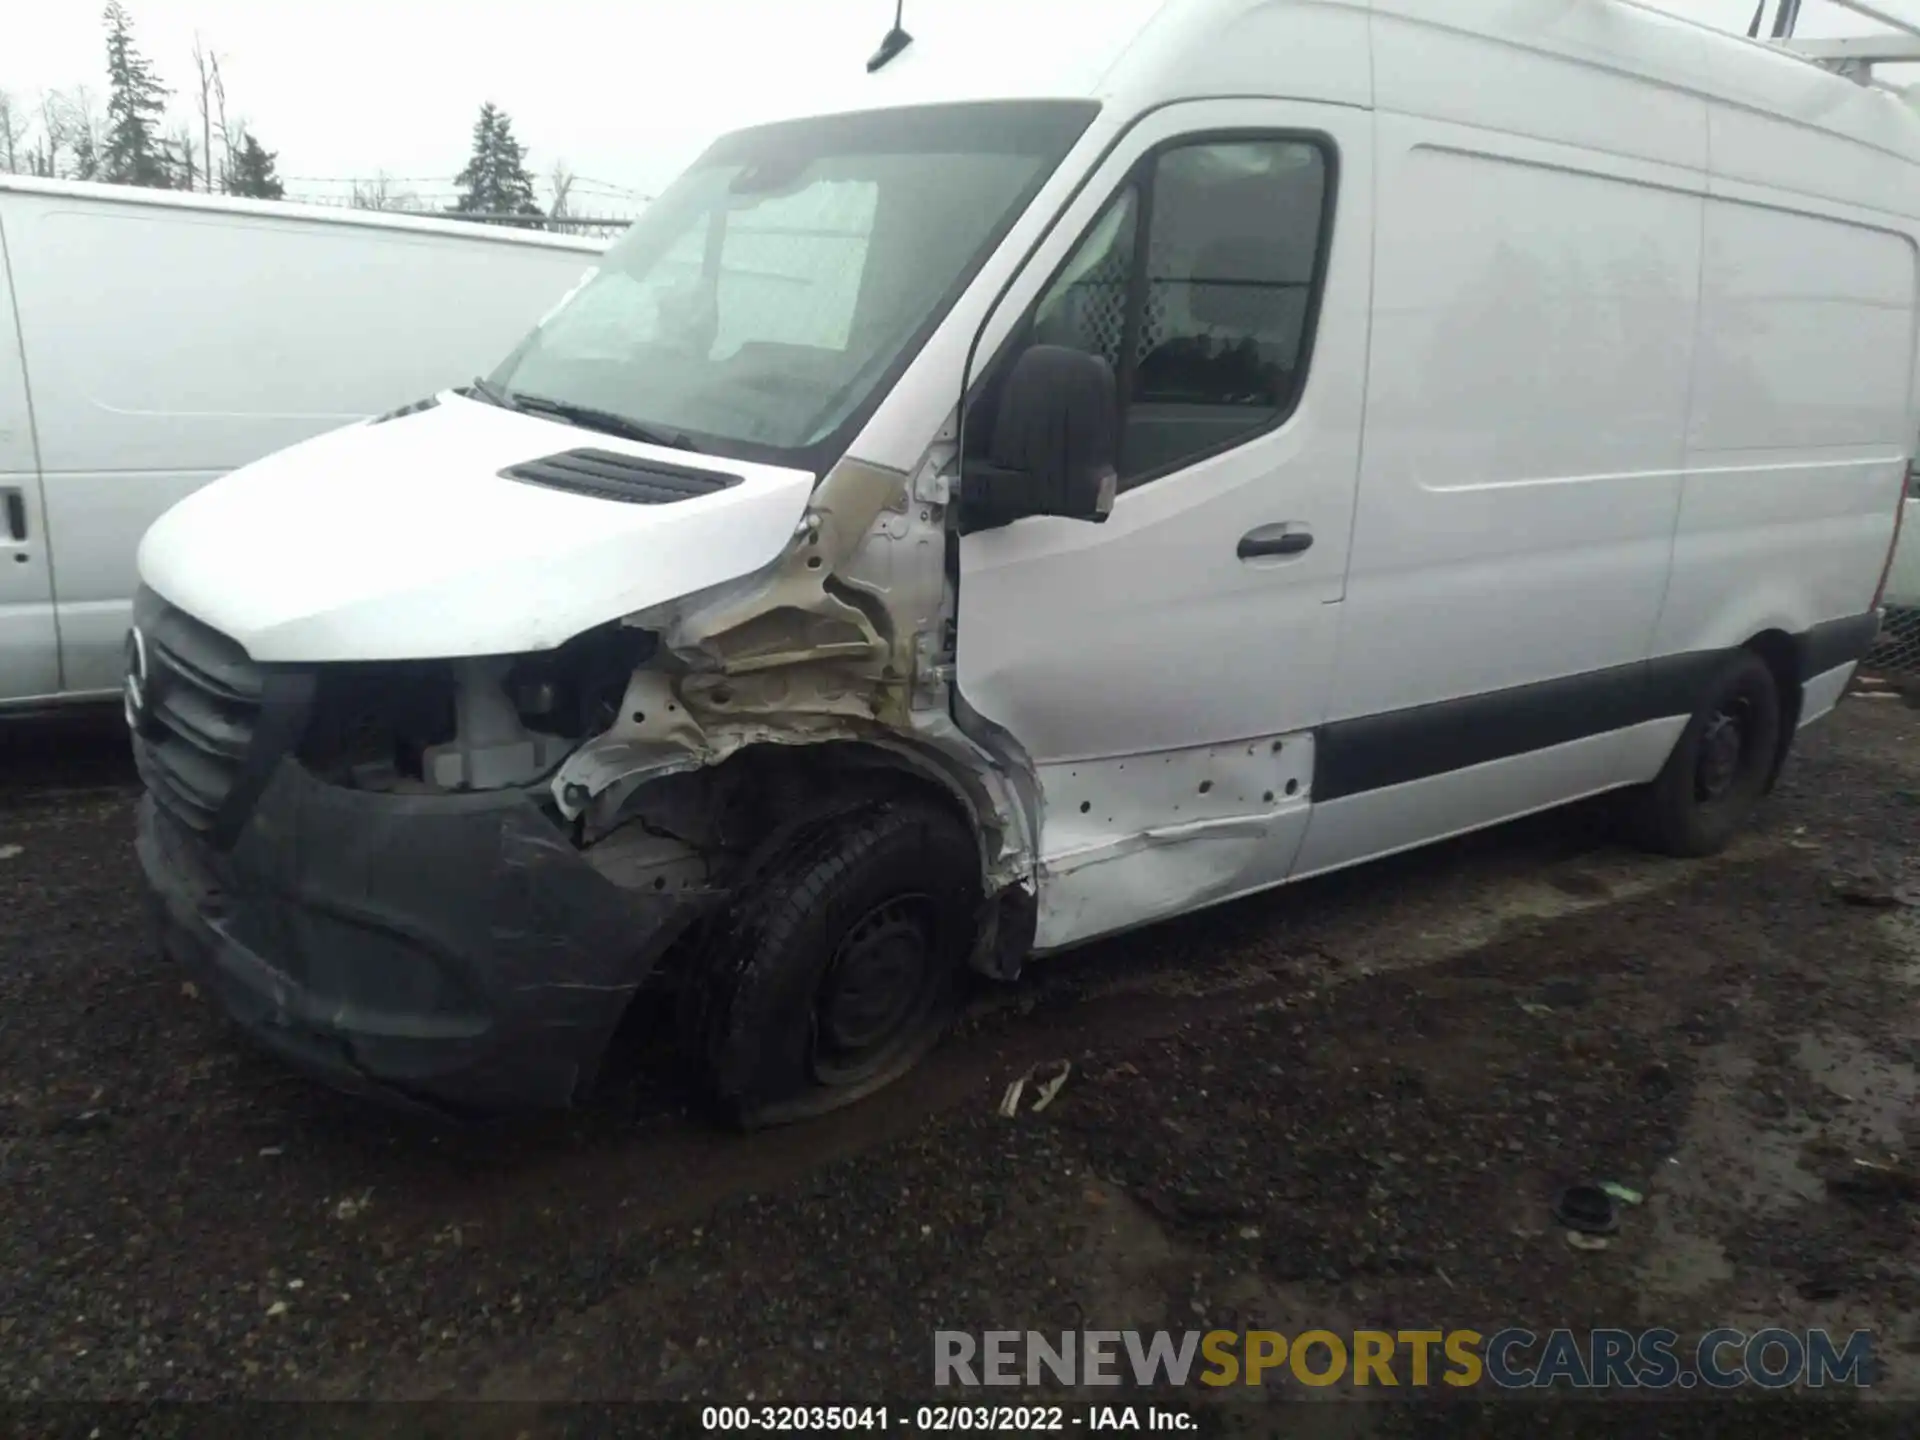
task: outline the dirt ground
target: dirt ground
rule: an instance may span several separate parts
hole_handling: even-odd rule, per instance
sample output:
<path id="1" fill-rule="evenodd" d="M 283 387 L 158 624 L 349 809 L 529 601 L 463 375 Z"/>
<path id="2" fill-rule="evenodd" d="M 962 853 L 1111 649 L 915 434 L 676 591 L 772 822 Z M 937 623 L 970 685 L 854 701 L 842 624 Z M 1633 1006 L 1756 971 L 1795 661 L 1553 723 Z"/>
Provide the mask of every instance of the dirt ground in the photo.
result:
<path id="1" fill-rule="evenodd" d="M 10 1400 L 498 1400 L 439 1433 L 530 1433 L 566 1401 L 909 1403 L 931 1400 L 935 1330 L 1673 1327 L 1872 1329 L 1878 1382 L 1806 1417 L 1770 1407 L 1607 1404 L 1462 1406 L 1357 1404 L 1344 1387 L 1160 1395 L 1219 1432 L 1379 1434 L 1712 1434 L 1915 1433 L 1920 1395 L 1920 1261 L 1913 1196 L 1831 1187 L 1865 1160 L 1898 1166 L 1920 1146 L 1920 713 L 1896 698 L 1855 698 L 1807 737 L 1753 835 L 1711 863 L 1659 862 L 1613 846 L 1593 809 L 1545 817 L 1167 925 L 1049 963 L 978 1002 L 961 1032 L 896 1090 L 823 1122 L 748 1138 L 717 1134 L 662 1097 L 629 1116 L 595 1114 L 472 1132 L 441 1132 L 332 1096 L 251 1053 L 151 949 L 135 887 L 131 776 L 116 734 L 71 727 L 0 734 L 0 1394 Z M 1548 1211 L 1562 1185 L 1603 1178 L 1646 1192 L 1603 1252 L 1576 1251 Z M 1002 1119 L 995 1107 L 1013 1076 L 1058 1057 L 1075 1068 L 1045 1112 Z M 383 1424 L 426 1434 L 433 1411 L 277 1411 L 274 1428 Z M 59 1407 L 8 1411 L 16 1427 L 58 1429 Z"/>

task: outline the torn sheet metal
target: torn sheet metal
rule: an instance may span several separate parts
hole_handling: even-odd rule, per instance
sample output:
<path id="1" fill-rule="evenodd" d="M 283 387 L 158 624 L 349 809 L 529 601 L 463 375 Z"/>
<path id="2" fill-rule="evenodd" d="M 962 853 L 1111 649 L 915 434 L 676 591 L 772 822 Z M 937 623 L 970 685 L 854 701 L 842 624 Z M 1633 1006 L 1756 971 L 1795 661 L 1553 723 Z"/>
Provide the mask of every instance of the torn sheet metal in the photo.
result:
<path id="1" fill-rule="evenodd" d="M 797 533 L 776 563 L 756 576 L 630 618 L 629 623 L 659 634 L 662 657 L 634 674 L 616 724 L 565 762 L 554 781 L 555 799 L 571 819 L 588 801 L 622 779 L 649 778 L 685 764 L 713 765 L 746 745 L 851 738 L 905 723 L 913 673 L 911 636 L 900 657 L 882 606 L 863 605 L 829 587 L 829 581 L 857 550 L 882 510 L 905 494 L 904 475 L 845 461 L 821 484 Z"/>
<path id="2" fill-rule="evenodd" d="M 628 618 L 628 623 L 659 635 L 657 657 L 631 677 L 617 723 L 562 764 L 551 787 L 562 814 L 608 824 L 637 789 L 679 771 L 716 765 L 747 746 L 857 742 L 886 751 L 950 791 L 976 821 L 989 893 L 1031 878 L 1031 820 L 994 765 L 948 716 L 946 626 L 952 607 L 939 549 L 945 542 L 943 512 L 912 493 L 907 474 L 850 459 L 840 462 L 820 485 L 795 536 L 778 561 L 756 576 Z"/>
<path id="3" fill-rule="evenodd" d="M 912 669 L 911 641 L 903 654 L 894 654 L 897 635 L 882 605 L 862 605 L 833 583 L 864 543 L 881 513 L 904 496 L 906 476 L 850 460 L 836 467 L 818 489 L 797 534 L 778 561 L 754 580 L 728 586 L 713 596 L 673 606 L 658 630 L 663 645 L 686 669 L 675 687 L 688 711 L 703 725 L 722 728 L 736 716 L 777 716 L 783 723 L 815 714 L 866 719 L 903 728 Z"/>

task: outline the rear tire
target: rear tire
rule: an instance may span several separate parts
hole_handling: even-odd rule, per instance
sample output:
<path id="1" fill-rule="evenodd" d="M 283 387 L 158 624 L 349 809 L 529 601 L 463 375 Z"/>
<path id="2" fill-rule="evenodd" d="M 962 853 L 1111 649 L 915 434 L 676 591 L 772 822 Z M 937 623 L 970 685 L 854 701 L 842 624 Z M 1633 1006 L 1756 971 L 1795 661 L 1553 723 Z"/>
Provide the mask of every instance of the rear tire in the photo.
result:
<path id="1" fill-rule="evenodd" d="M 1690 720 L 1658 778 L 1628 798 L 1627 822 L 1634 841 L 1654 852 L 1682 857 L 1703 857 L 1721 851 L 1749 819 L 1770 786 L 1778 756 L 1783 714 L 1779 685 L 1770 667 L 1759 655 L 1744 650 L 1729 659 L 1716 676 L 1705 703 Z"/>
<path id="2" fill-rule="evenodd" d="M 928 802 L 900 799 L 867 806 L 801 827 L 754 870 L 698 971 L 691 976 L 681 1026 L 725 1118 L 745 1129 L 785 1123 L 835 1110 L 883 1088 L 915 1066 L 945 1032 L 957 1008 L 959 986 L 975 937 L 980 907 L 979 858 L 973 836 L 953 816 Z"/>

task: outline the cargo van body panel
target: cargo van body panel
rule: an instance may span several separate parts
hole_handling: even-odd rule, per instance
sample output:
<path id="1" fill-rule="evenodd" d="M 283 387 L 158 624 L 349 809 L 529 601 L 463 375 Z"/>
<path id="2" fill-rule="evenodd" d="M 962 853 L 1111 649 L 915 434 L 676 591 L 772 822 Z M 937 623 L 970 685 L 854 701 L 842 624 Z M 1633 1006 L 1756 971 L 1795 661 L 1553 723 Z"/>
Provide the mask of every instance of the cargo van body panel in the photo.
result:
<path id="1" fill-rule="evenodd" d="M 35 423 L 15 301 L 4 214 L 0 214 L 0 700 L 12 693 L 50 693 L 59 686 L 59 634 L 54 612 L 51 559 L 45 540 L 48 531 Z"/>

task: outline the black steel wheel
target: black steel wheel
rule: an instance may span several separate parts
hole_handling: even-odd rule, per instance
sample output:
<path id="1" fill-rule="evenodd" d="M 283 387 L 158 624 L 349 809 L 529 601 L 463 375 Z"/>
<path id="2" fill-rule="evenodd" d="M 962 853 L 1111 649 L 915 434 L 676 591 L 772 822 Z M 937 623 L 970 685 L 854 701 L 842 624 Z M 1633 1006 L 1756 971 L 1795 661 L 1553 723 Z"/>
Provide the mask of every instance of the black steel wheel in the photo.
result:
<path id="1" fill-rule="evenodd" d="M 1707 699 L 1688 723 L 1659 777 L 1631 797 L 1629 819 L 1635 838 L 1648 849 L 1691 858 L 1721 851 L 1751 816 L 1768 789 L 1779 752 L 1783 707 L 1778 683 L 1769 665 L 1757 654 L 1743 650 L 1726 662 L 1709 689 Z"/>
<path id="2" fill-rule="evenodd" d="M 696 973 L 687 982 L 697 990 L 681 1019 L 710 1091 L 731 1120 L 748 1128 L 783 1123 L 839 1108 L 886 1086 L 917 1064 L 950 1024 L 980 916 L 980 865 L 974 838 L 956 818 L 929 802 L 884 802 L 800 828 L 755 870 Z"/>

